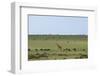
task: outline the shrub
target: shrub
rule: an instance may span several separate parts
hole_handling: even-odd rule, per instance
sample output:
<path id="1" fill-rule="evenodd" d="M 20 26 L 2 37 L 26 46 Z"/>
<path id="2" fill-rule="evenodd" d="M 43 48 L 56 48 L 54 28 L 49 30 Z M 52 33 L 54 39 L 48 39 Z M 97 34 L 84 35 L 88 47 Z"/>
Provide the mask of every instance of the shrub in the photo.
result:
<path id="1" fill-rule="evenodd" d="M 75 51 L 78 49 L 74 48 L 72 49 Z"/>
<path id="2" fill-rule="evenodd" d="M 38 49 L 35 49 L 35 51 L 38 51 Z"/>
<path id="3" fill-rule="evenodd" d="M 83 55 L 81 54 L 80 58 L 88 58 L 88 56 L 87 55 Z"/>
<path id="4" fill-rule="evenodd" d="M 28 51 L 31 51 L 30 47 L 29 49 L 28 47 Z"/>
<path id="5" fill-rule="evenodd" d="M 85 49 L 82 50 L 85 51 Z"/>

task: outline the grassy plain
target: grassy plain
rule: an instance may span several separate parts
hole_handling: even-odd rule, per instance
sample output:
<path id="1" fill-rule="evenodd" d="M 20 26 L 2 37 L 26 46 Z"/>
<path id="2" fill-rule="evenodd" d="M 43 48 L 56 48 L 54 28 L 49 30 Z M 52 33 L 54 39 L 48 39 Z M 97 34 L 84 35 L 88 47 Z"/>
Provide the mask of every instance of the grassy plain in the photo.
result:
<path id="1" fill-rule="evenodd" d="M 53 60 L 68 59 L 81 59 L 88 58 L 88 36 L 86 35 L 28 35 L 28 59 L 29 61 L 34 60 Z"/>

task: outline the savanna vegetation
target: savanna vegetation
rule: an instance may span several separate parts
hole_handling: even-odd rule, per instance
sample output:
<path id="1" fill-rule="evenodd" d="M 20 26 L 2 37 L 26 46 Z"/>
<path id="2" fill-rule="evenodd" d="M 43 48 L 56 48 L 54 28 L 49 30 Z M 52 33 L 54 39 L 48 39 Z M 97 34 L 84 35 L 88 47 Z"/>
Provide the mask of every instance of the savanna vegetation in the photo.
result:
<path id="1" fill-rule="evenodd" d="M 29 62 L 31 60 L 53 60 L 68 59 L 81 59 L 88 58 L 88 36 L 86 35 L 28 35 L 28 58 Z"/>

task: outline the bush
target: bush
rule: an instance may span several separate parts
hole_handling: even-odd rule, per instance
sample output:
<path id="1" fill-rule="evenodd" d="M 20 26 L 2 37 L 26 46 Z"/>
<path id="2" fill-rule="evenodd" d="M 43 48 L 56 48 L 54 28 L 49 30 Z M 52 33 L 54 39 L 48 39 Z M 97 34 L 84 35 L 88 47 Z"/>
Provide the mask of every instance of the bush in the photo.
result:
<path id="1" fill-rule="evenodd" d="M 31 51 L 30 47 L 29 49 L 28 47 L 28 51 Z"/>
<path id="2" fill-rule="evenodd" d="M 75 51 L 78 49 L 74 48 L 72 49 Z"/>

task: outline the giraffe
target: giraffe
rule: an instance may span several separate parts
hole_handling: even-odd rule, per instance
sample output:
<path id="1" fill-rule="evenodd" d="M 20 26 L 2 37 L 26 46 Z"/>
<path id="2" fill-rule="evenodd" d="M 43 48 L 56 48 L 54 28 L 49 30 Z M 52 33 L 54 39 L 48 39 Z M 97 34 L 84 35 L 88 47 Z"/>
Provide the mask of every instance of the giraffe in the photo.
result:
<path id="1" fill-rule="evenodd" d="M 58 48 L 58 49 L 62 51 L 62 46 L 57 43 L 56 44 Z"/>

